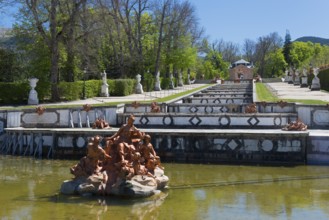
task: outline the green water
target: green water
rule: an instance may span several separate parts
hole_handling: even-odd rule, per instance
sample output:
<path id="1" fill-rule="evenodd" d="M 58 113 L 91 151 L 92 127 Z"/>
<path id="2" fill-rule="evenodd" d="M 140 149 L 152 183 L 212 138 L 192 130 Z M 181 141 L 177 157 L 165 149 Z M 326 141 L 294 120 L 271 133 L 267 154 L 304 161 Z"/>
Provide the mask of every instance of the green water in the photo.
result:
<path id="1" fill-rule="evenodd" d="M 170 179 L 170 188 L 159 195 L 147 199 L 131 200 L 113 197 L 87 197 L 87 198 L 59 195 L 59 188 L 63 180 L 70 179 L 69 168 L 78 161 L 40 160 L 20 157 L 0 156 L 0 219 L 136 219 L 270 219 L 329 219 L 329 167 L 315 166 L 280 167 L 240 166 L 171 164 L 164 164 L 166 174 Z"/>

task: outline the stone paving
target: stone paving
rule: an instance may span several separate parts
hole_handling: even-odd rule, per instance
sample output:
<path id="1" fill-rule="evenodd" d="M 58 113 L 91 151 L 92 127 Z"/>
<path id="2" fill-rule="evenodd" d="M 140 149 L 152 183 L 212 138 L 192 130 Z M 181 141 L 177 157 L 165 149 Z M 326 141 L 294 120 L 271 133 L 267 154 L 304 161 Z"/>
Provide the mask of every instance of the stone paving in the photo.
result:
<path id="1" fill-rule="evenodd" d="M 284 82 L 274 82 L 272 83 L 267 83 L 267 84 L 271 89 L 279 98 L 280 99 L 291 99 L 312 100 L 320 100 L 325 102 L 329 102 L 329 93 L 325 91 L 312 91 L 308 88 L 302 88 L 299 86 L 294 86 L 293 84 L 289 84 Z"/>

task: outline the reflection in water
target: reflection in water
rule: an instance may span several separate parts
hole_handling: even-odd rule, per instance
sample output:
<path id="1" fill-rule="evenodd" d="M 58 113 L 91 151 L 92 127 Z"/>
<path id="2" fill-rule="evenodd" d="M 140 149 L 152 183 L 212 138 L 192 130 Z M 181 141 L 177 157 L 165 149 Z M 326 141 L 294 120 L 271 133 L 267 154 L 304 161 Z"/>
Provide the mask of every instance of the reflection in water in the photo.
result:
<path id="1" fill-rule="evenodd" d="M 0 179 L 1 183 L 0 192 L 0 219 L 136 219 L 284 219 L 329 219 L 329 167 L 314 166 L 278 167 L 236 166 L 214 165 L 165 164 L 166 172 L 170 179 L 168 190 L 152 197 L 132 200 L 124 198 L 112 197 L 84 197 L 66 196 L 58 194 L 62 181 L 71 178 L 69 167 L 76 161 L 58 160 L 37 160 L 19 157 L 0 156 Z"/>

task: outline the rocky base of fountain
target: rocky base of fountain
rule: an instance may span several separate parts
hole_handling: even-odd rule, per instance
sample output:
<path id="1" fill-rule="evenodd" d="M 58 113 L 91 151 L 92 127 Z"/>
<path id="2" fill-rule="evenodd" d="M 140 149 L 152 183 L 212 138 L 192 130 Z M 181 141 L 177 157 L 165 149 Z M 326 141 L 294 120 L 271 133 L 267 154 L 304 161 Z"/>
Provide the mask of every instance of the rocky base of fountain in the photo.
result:
<path id="1" fill-rule="evenodd" d="M 168 177 L 164 175 L 164 171 L 160 168 L 156 168 L 154 173 L 154 177 L 147 176 L 143 175 L 136 175 L 129 180 L 122 179 L 118 179 L 116 183 L 111 186 L 110 192 L 106 192 L 104 183 L 102 175 L 93 175 L 87 178 L 85 177 L 79 177 L 72 180 L 67 180 L 62 183 L 60 190 L 61 194 L 72 195 L 79 195 L 83 196 L 96 195 L 111 195 L 127 197 L 131 198 L 135 198 L 148 197 L 153 195 L 159 193 L 159 190 L 163 190 L 167 186 L 169 179 Z"/>

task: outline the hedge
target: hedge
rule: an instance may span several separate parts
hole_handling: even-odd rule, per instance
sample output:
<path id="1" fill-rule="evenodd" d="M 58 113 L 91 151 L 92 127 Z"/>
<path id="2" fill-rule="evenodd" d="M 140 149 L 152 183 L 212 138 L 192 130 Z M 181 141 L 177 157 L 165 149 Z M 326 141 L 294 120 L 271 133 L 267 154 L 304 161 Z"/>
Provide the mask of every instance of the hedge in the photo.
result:
<path id="1" fill-rule="evenodd" d="M 87 80 L 89 81 L 64 82 L 60 82 L 58 86 L 61 100 L 71 101 L 80 99 L 84 98 L 99 97 L 101 92 L 102 80 Z M 30 87 L 28 82 L 16 82 L 10 83 L 6 82 L 0 82 L 0 104 L 26 104 L 29 96 Z M 134 90 L 136 81 L 132 79 L 119 79 L 115 80 L 106 80 L 109 86 L 109 90 L 110 96 L 126 96 L 134 93 Z M 51 84 L 48 82 L 38 82 L 36 88 L 35 88 L 38 94 L 39 102 L 41 103 L 49 100 L 51 96 Z"/>
<path id="2" fill-rule="evenodd" d="M 318 75 L 319 80 L 320 78 L 320 83 L 321 89 L 328 91 L 329 91 L 329 69 L 325 69 L 327 70 L 320 71 Z"/>
<path id="3" fill-rule="evenodd" d="M 0 82 L 0 103 L 3 104 L 22 104 L 27 103 L 28 98 L 29 94 L 30 87 L 28 82 L 21 83 L 17 82 L 7 83 L 9 82 L 3 83 L 5 82 Z"/>

